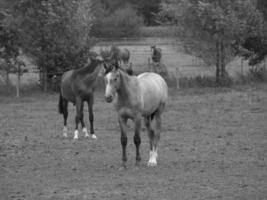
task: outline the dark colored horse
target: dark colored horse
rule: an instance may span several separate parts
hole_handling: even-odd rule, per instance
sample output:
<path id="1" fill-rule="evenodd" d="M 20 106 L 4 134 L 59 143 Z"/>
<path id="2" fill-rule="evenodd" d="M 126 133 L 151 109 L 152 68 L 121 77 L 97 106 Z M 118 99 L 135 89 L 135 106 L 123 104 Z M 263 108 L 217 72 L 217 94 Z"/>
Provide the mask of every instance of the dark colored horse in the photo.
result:
<path id="1" fill-rule="evenodd" d="M 98 56 L 87 60 L 87 66 L 74 70 L 70 70 L 64 73 L 61 80 L 61 89 L 58 106 L 60 114 L 63 114 L 64 119 L 64 123 L 63 136 L 67 138 L 67 129 L 68 107 L 68 102 L 72 102 L 76 107 L 76 112 L 75 123 L 76 123 L 74 135 L 74 139 L 78 139 L 79 132 L 78 131 L 78 126 L 81 121 L 82 129 L 86 137 L 89 137 L 89 135 L 83 119 L 83 113 L 84 101 L 86 101 L 88 105 L 89 116 L 90 126 L 90 132 L 93 139 L 97 138 L 94 133 L 94 128 L 93 124 L 94 118 L 93 112 L 94 94 L 95 83 L 103 63 L 102 57 Z"/>
<path id="2" fill-rule="evenodd" d="M 126 69 L 127 74 L 132 75 L 133 75 L 132 63 L 129 63 L 129 65 L 127 65 L 125 71 Z"/>
<path id="3" fill-rule="evenodd" d="M 130 51 L 128 49 L 124 48 L 122 49 L 114 45 L 112 45 L 111 48 L 111 50 L 110 50 L 113 55 L 113 59 L 114 57 L 117 61 L 121 62 L 122 60 L 123 64 L 127 64 L 129 63 L 130 55 Z"/>
<path id="4" fill-rule="evenodd" d="M 139 147 L 141 143 L 140 135 L 141 129 L 141 121 L 143 116 L 144 118 L 148 133 L 150 144 L 150 157 L 148 162 L 148 166 L 153 166 L 157 165 L 157 145 L 160 137 L 161 121 L 161 115 L 164 109 L 168 96 L 168 88 L 166 83 L 162 77 L 156 73 L 150 72 L 143 73 L 137 76 L 130 76 L 116 64 L 115 67 L 105 75 L 105 81 L 106 85 L 105 94 L 106 101 L 109 103 L 113 101 L 118 115 L 118 121 L 120 126 L 121 134 L 122 156 L 122 167 L 126 169 L 127 154 L 126 156 L 127 136 L 127 120 L 132 119 L 135 125 L 135 130 L 134 141 L 136 148 L 136 165 L 139 165 L 141 158 L 139 150 Z M 155 128 L 152 127 L 152 122 L 155 122 Z"/>
<path id="5" fill-rule="evenodd" d="M 120 48 L 114 45 L 112 45 L 110 49 L 111 50 L 101 50 L 101 56 L 103 56 L 103 58 L 107 58 L 108 56 L 108 60 L 113 60 L 109 63 L 112 64 L 109 66 L 113 66 L 116 63 L 121 65 L 122 64 L 124 65 L 122 66 L 129 75 L 133 75 L 133 72 L 132 63 L 129 63 L 130 55 L 130 53 L 128 49 L 124 48 L 125 49 L 120 49 Z M 111 63 L 112 62 L 114 63 Z"/>
<path id="6" fill-rule="evenodd" d="M 159 63 L 161 60 L 162 54 L 162 50 L 161 49 L 156 47 L 156 45 L 152 45 L 151 47 L 152 53 L 152 61 L 155 63 Z"/>

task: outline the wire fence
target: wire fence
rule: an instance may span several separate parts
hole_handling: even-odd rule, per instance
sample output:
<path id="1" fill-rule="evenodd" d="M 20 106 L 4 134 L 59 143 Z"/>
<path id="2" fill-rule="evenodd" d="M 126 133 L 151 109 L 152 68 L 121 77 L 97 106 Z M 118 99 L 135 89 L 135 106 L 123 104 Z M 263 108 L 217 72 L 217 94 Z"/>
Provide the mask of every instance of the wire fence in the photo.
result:
<path id="1" fill-rule="evenodd" d="M 123 48 L 127 48 L 130 52 L 130 63 L 132 63 L 133 69 L 137 73 L 149 70 L 151 63 L 151 56 L 152 54 L 151 49 L 151 45 L 156 45 L 162 49 L 162 56 L 161 63 L 165 66 L 170 75 L 176 82 L 177 87 L 179 87 L 179 79 L 183 77 L 210 76 L 215 76 L 215 66 L 207 66 L 204 61 L 194 56 L 184 53 L 182 48 L 182 44 L 177 40 L 173 38 L 102 38 L 98 38 L 98 41 L 96 45 L 93 50 L 99 53 L 103 49 L 108 48 L 113 44 Z M 49 73 L 40 71 L 36 66 L 29 69 L 28 68 L 28 72 L 23 73 L 20 78 L 21 85 L 28 84 L 38 84 L 43 81 L 50 81 L 46 78 L 50 79 L 54 76 L 61 76 L 64 72 L 55 72 Z M 247 73 L 249 69 L 248 63 L 240 58 L 237 57 L 227 64 L 226 69 L 230 76 L 243 75 Z M 13 85 L 17 85 L 18 78 L 17 74 L 10 74 L 10 81 Z M 4 78 L 0 79 L 1 86 L 4 84 Z M 263 63 L 266 70 L 266 62 Z"/>

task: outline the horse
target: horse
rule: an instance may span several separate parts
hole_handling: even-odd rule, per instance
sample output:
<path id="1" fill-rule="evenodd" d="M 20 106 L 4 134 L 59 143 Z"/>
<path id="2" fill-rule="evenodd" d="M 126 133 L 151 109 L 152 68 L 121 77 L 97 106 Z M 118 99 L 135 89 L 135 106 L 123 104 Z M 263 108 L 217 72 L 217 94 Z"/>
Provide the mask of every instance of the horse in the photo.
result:
<path id="1" fill-rule="evenodd" d="M 130 51 L 128 49 L 124 48 L 122 49 L 114 45 L 112 45 L 111 48 L 111 50 L 110 50 L 116 60 L 120 61 L 118 62 L 123 62 L 123 64 L 127 64 L 129 63 L 130 55 Z"/>
<path id="2" fill-rule="evenodd" d="M 118 64 L 113 67 L 113 69 L 106 72 L 105 78 L 105 100 L 109 103 L 114 102 L 115 109 L 117 113 L 121 134 L 122 156 L 122 169 L 126 169 L 127 157 L 126 153 L 127 139 L 127 120 L 130 119 L 135 123 L 134 133 L 134 143 L 136 147 L 136 166 L 138 167 L 141 160 L 139 149 L 141 142 L 140 136 L 142 116 L 144 119 L 148 134 L 150 146 L 150 150 L 148 166 L 157 166 L 157 146 L 160 138 L 161 120 L 161 116 L 164 110 L 168 97 L 168 86 L 161 76 L 153 72 L 146 72 L 136 76 L 131 76 L 126 73 L 124 69 L 120 68 Z M 155 128 L 151 127 L 153 122 L 155 123 Z"/>
<path id="3" fill-rule="evenodd" d="M 161 59 L 162 54 L 162 50 L 161 49 L 156 47 L 156 45 L 152 45 L 151 47 L 152 55 L 152 61 L 155 63 L 159 63 Z"/>
<path id="4" fill-rule="evenodd" d="M 93 139 L 98 139 L 94 133 L 94 127 L 93 123 L 94 119 L 93 111 L 94 97 L 94 92 L 95 84 L 98 74 L 99 74 L 103 64 L 103 59 L 100 55 L 95 57 L 91 57 L 91 59 L 88 59 L 86 66 L 78 69 L 66 71 L 62 76 L 61 82 L 59 99 L 58 106 L 58 110 L 60 114 L 63 114 L 64 121 L 63 136 L 67 138 L 67 134 L 68 128 L 67 130 L 68 107 L 68 102 L 72 102 L 76 107 L 76 111 L 75 124 L 76 124 L 74 134 L 74 140 L 78 139 L 79 135 L 78 126 L 81 121 L 82 130 L 85 135 L 85 137 L 89 137 L 89 135 L 83 119 L 83 113 L 84 101 L 86 101 L 88 105 L 89 116 L 90 128 L 90 134 Z"/>
<path id="5" fill-rule="evenodd" d="M 128 49 L 124 48 L 125 49 L 120 49 L 120 48 L 114 45 L 112 45 L 110 49 L 111 50 L 101 50 L 101 54 L 104 58 L 107 57 L 108 57 L 109 60 L 113 60 L 113 66 L 115 62 L 119 63 L 121 66 L 121 62 L 122 62 L 124 66 L 123 67 L 129 75 L 133 75 L 133 72 L 132 63 L 129 63 L 130 53 Z M 112 66 L 111 64 L 110 66 Z"/>

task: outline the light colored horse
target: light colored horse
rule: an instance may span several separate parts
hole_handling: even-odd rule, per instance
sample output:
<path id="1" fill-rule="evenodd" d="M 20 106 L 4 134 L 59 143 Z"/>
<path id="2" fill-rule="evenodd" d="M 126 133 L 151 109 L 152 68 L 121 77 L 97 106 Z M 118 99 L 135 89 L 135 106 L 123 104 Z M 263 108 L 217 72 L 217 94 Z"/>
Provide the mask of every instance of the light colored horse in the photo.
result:
<path id="1" fill-rule="evenodd" d="M 168 88 L 166 83 L 162 77 L 156 73 L 150 72 L 143 73 L 138 76 L 130 76 L 122 69 L 116 65 L 110 72 L 106 74 L 105 79 L 106 88 L 105 91 L 105 98 L 108 103 L 114 101 L 115 108 L 117 112 L 121 133 L 122 157 L 122 167 L 126 169 L 127 154 L 126 156 L 127 136 L 127 120 L 132 119 L 135 125 L 135 130 L 134 141 L 136 148 L 136 165 L 138 166 L 141 159 L 139 148 L 141 141 L 140 136 L 142 116 L 144 117 L 145 125 L 147 129 L 150 143 L 150 157 L 148 162 L 148 166 L 157 166 L 157 146 L 160 138 L 161 120 L 161 115 L 164 109 L 168 96 Z M 155 124 L 152 126 L 153 121 Z"/>

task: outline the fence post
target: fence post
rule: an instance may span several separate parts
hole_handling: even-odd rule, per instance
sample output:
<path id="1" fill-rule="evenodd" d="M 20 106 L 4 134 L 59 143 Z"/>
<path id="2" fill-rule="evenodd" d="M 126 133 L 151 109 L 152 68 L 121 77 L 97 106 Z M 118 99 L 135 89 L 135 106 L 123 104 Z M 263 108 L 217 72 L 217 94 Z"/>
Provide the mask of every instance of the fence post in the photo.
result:
<path id="1" fill-rule="evenodd" d="M 243 79 L 243 58 L 241 58 L 241 76 Z"/>
<path id="2" fill-rule="evenodd" d="M 180 75 L 180 71 L 178 66 L 176 69 L 176 74 L 175 72 L 176 76 L 175 74 L 176 78 L 176 84 L 177 90 L 180 89 L 179 81 Z"/>
<path id="3" fill-rule="evenodd" d="M 16 91 L 16 97 L 18 97 L 19 99 L 20 95 L 20 74 L 21 68 L 19 63 L 17 66 L 17 76 Z"/>
<path id="4" fill-rule="evenodd" d="M 264 72 L 266 72 L 267 59 L 265 56 L 264 63 Z"/>

